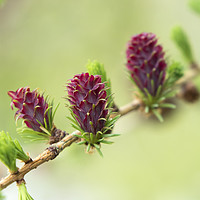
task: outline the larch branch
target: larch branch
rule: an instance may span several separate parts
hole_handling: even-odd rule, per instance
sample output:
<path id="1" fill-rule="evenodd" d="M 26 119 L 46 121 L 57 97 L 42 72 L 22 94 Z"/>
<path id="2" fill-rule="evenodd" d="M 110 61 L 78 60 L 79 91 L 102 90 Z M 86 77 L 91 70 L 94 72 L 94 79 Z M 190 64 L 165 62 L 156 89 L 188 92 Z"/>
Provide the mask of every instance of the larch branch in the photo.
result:
<path id="1" fill-rule="evenodd" d="M 78 137 L 74 136 L 76 135 L 81 135 L 80 131 L 75 131 L 69 135 L 65 136 L 62 140 L 56 143 L 49 146 L 44 152 L 39 155 L 34 159 L 28 163 L 24 164 L 18 171 L 16 174 L 10 174 L 6 177 L 1 180 L 0 183 L 0 190 L 4 189 L 5 188 L 14 182 L 23 180 L 25 175 L 42 164 L 54 159 L 58 156 L 60 152 L 70 145 L 78 140 Z M 126 105 L 121 107 L 117 113 L 112 116 L 115 116 L 119 114 L 123 116 L 129 113 L 129 112 L 138 110 L 141 106 L 141 102 L 137 99 Z M 190 70 L 184 77 L 177 82 L 177 85 L 180 85 L 192 79 L 200 74 L 200 68 L 195 66 L 195 67 Z"/>

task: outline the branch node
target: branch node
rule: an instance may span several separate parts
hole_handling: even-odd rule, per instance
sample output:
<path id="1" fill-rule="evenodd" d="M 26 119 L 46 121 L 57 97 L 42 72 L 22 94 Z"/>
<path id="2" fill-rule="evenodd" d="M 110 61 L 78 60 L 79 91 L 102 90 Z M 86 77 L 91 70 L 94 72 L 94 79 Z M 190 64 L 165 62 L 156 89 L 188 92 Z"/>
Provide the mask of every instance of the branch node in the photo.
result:
<path id="1" fill-rule="evenodd" d="M 22 183 L 26 184 L 25 180 L 23 178 L 21 179 L 16 181 L 17 185 L 17 186 L 22 184 Z"/>
<path id="2" fill-rule="evenodd" d="M 60 153 L 59 149 L 55 146 L 51 146 L 46 149 L 51 152 L 53 154 L 51 160 L 55 159 L 59 154 Z"/>
<path id="3" fill-rule="evenodd" d="M 49 139 L 49 144 L 53 144 L 58 142 L 62 140 L 66 135 L 68 135 L 70 134 L 66 132 L 56 128 L 56 126 L 54 125 L 51 132 L 51 135 Z"/>

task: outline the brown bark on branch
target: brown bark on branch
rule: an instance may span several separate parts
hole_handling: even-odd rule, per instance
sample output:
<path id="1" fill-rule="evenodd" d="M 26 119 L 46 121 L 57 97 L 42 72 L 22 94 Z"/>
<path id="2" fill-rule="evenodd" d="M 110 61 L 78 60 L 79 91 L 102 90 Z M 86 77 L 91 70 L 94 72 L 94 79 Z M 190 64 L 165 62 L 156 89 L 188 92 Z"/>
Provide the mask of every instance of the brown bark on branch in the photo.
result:
<path id="1" fill-rule="evenodd" d="M 138 100 L 135 100 L 130 103 L 125 105 L 120 108 L 119 107 L 119 112 L 115 115 L 121 114 L 119 115 L 123 116 L 127 114 L 132 111 L 137 110 L 140 108 L 141 104 L 142 103 Z"/>

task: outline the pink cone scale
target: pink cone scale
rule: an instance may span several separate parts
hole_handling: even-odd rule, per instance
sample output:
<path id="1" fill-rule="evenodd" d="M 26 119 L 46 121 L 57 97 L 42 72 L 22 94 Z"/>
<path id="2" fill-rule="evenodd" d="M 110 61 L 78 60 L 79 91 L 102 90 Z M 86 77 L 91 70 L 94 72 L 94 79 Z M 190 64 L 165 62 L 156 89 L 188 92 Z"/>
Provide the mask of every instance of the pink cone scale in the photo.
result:
<path id="1" fill-rule="evenodd" d="M 81 129 L 85 132 L 96 134 L 98 131 L 102 131 L 104 127 L 105 123 L 105 119 L 106 119 L 108 114 L 108 110 L 106 106 L 107 102 L 107 94 L 105 88 L 105 84 L 101 82 L 101 77 L 98 75 L 92 76 L 94 75 L 89 75 L 89 73 L 84 73 L 76 75 L 73 79 L 69 80 L 71 81 L 67 84 L 68 95 L 68 99 L 70 103 L 71 107 L 71 109 Z"/>
<path id="2" fill-rule="evenodd" d="M 136 35 L 132 37 L 128 44 L 127 50 L 126 51 L 127 61 L 126 66 L 128 70 L 130 73 L 131 77 L 137 86 L 145 96 L 147 92 L 152 96 L 155 96 L 158 90 L 159 86 L 162 86 L 165 80 L 166 68 L 166 62 L 165 62 L 163 49 L 161 45 L 157 44 L 157 39 L 155 34 L 151 33 L 142 33 Z"/>
<path id="3" fill-rule="evenodd" d="M 28 128 L 30 128 L 35 131 L 39 132 L 43 132 L 42 128 L 40 127 L 44 127 L 49 131 L 51 131 L 52 123 L 49 116 L 51 115 L 52 111 L 52 107 L 50 107 L 44 98 L 43 95 L 38 94 L 37 90 L 34 90 L 31 92 L 29 87 L 24 87 L 20 88 L 16 91 L 9 91 L 8 94 L 12 99 L 11 106 L 11 108 L 16 107 L 17 109 L 15 116 L 18 119 L 23 119 Z"/>

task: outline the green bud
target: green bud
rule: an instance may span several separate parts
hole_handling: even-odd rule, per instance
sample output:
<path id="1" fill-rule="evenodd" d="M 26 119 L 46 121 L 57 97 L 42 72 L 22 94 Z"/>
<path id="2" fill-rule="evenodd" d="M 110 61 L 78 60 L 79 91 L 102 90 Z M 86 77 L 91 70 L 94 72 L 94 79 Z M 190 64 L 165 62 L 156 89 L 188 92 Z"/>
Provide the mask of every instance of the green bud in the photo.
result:
<path id="1" fill-rule="evenodd" d="M 19 143 L 17 139 L 13 140 L 10 136 L 8 132 L 6 135 L 3 131 L 3 134 L 2 134 L 5 139 L 15 148 L 16 154 L 16 158 L 25 162 L 27 162 L 30 158 L 24 151 L 22 147 Z"/>
<path id="2" fill-rule="evenodd" d="M 168 84 L 172 85 L 184 75 L 183 70 L 183 66 L 178 62 L 173 62 L 168 68 L 167 70 L 168 74 Z"/>
<path id="3" fill-rule="evenodd" d="M 200 14 L 200 0 L 190 0 L 189 2 L 189 6 L 192 10 L 198 14 Z"/>
<path id="4" fill-rule="evenodd" d="M 193 55 L 192 53 L 190 44 L 187 36 L 183 29 L 179 26 L 177 26 L 173 28 L 171 33 L 171 37 L 172 39 L 180 50 L 183 55 L 185 58 L 189 63 L 193 63 L 194 61 Z"/>
<path id="5" fill-rule="evenodd" d="M 29 161 L 30 157 L 26 154 L 19 143 L 17 139 L 16 139 L 12 141 L 14 142 L 13 143 L 15 147 L 17 154 L 17 159 L 21 160 L 25 162 Z"/>
<path id="6" fill-rule="evenodd" d="M 0 131 L 0 160 L 9 168 L 11 172 L 16 172 L 17 170 L 16 163 L 16 159 L 23 160 L 21 161 L 27 162 L 30 158 L 23 150 L 21 146 L 17 140 L 18 139 L 13 140 L 7 132 L 6 134 L 3 130 L 1 133 Z"/>
<path id="7" fill-rule="evenodd" d="M 18 186 L 18 200 L 33 200 L 33 199 L 28 192 L 24 182 L 19 185 Z"/>
<path id="8" fill-rule="evenodd" d="M 15 148 L 12 142 L 10 142 L 10 140 L 5 132 L 1 131 L 3 132 L 0 132 L 0 159 L 2 163 L 8 167 L 11 173 L 13 173 L 17 172 L 16 161 L 17 153 Z"/>
<path id="9" fill-rule="evenodd" d="M 88 61 L 88 64 L 86 66 L 90 75 L 101 75 L 101 79 L 103 83 L 104 81 L 107 88 L 108 88 L 107 92 L 107 96 L 110 96 L 111 94 L 111 84 L 110 79 L 107 79 L 106 71 L 105 70 L 104 65 L 102 64 L 97 61 L 92 61 L 94 62 Z"/>

